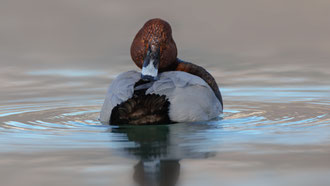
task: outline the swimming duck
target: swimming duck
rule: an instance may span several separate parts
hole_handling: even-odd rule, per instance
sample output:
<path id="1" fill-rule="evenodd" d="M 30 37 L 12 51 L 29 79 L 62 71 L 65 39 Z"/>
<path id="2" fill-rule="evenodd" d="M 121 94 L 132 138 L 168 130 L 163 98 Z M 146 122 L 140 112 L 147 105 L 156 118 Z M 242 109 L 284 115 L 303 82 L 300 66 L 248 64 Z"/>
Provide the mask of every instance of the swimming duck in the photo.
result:
<path id="1" fill-rule="evenodd" d="M 172 37 L 172 32 L 170 24 L 159 18 L 148 20 L 136 35 L 132 43 L 130 51 L 132 60 L 142 71 L 130 71 L 119 74 L 112 82 L 109 88 L 103 105 L 100 114 L 100 122 L 117 125 L 128 124 L 135 125 L 158 124 L 167 124 L 179 122 L 189 122 L 209 120 L 214 118 L 223 112 L 223 104 L 222 97 L 217 84 L 213 76 L 202 67 L 189 62 L 183 61 L 177 58 L 177 50 L 176 45 Z"/>

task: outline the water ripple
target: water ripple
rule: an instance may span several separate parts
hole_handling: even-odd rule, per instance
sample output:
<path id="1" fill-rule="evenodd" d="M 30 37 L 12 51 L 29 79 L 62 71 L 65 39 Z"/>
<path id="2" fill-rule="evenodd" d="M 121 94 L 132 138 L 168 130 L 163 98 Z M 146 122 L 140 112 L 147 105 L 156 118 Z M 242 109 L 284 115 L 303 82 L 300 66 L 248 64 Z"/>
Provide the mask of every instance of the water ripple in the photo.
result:
<path id="1" fill-rule="evenodd" d="M 218 144 L 226 135 L 226 140 L 231 140 L 232 144 L 240 141 L 259 138 L 266 142 L 271 135 L 275 135 L 273 141 L 279 141 L 277 135 L 281 134 L 281 140 L 288 140 L 293 133 L 307 135 L 315 129 L 319 135 L 314 140 L 327 138 L 328 134 L 322 128 L 330 126 L 329 106 L 322 103 L 328 103 L 324 96 L 330 87 L 316 88 L 266 88 L 224 88 L 225 107 L 224 114 L 214 120 L 206 122 L 199 122 L 192 124 L 183 123 L 170 126 L 172 138 L 178 140 L 177 144 L 191 150 L 191 146 L 199 146 L 199 152 L 205 147 L 212 149 L 211 144 Z M 0 106 L 0 137 L 1 145 L 8 145 L 2 149 L 14 149 L 22 146 L 31 148 L 46 148 L 59 147 L 76 148 L 92 146 L 106 146 L 112 148 L 134 148 L 138 144 L 130 142 L 128 134 L 119 132 L 115 127 L 101 124 L 98 120 L 98 116 L 102 100 L 89 97 L 83 97 L 75 98 L 68 97 L 60 99 L 36 98 L 34 103 L 17 100 L 7 105 Z M 300 142 L 307 142 L 302 138 Z M 273 95 L 269 93 L 276 91 Z M 297 140 L 290 140 L 297 143 Z"/>

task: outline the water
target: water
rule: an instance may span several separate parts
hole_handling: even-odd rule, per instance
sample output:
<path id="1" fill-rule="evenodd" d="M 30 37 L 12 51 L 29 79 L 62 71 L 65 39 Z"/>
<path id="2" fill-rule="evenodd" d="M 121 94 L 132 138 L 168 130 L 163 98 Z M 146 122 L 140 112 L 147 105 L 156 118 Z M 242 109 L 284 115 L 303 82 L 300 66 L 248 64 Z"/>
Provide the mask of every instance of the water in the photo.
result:
<path id="1" fill-rule="evenodd" d="M 5 1 L 0 8 L 1 31 L 0 58 L 0 173 L 1 185 L 129 185 L 161 182 L 168 186 L 173 184 L 194 186 L 209 185 L 330 185 L 330 104 L 329 21 L 330 3 L 323 1 L 307 2 L 295 1 L 291 3 L 278 1 L 264 3 L 257 1 L 242 2 L 226 1 L 203 3 L 186 1 L 176 2 L 143 2 L 144 6 L 140 3 L 124 1 L 120 3 L 100 1 L 90 2 L 61 1 L 51 2 L 35 0 L 28 3 L 24 1 Z M 214 75 L 220 86 L 225 105 L 224 114 L 211 121 L 158 126 L 122 127 L 103 125 L 97 119 L 108 86 L 118 73 L 136 68 L 129 58 L 129 47 L 135 33 L 147 19 L 160 16 L 172 24 L 174 37 L 179 48 L 179 57 L 202 65 Z M 188 2 L 191 9 L 185 8 Z"/>

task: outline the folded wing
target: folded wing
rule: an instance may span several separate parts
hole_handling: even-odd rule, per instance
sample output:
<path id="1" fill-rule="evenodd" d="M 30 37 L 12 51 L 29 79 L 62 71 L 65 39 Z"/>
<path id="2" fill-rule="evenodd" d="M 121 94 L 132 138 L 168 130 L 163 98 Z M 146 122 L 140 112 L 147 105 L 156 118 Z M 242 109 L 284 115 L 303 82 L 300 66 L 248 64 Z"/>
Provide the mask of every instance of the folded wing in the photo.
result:
<path id="1" fill-rule="evenodd" d="M 130 71 L 119 74 L 113 81 L 108 89 L 105 100 L 100 113 L 100 121 L 105 123 L 109 123 L 112 110 L 115 106 L 129 99 L 133 96 L 135 83 L 141 78 L 141 73 L 140 73 L 136 71 Z"/>

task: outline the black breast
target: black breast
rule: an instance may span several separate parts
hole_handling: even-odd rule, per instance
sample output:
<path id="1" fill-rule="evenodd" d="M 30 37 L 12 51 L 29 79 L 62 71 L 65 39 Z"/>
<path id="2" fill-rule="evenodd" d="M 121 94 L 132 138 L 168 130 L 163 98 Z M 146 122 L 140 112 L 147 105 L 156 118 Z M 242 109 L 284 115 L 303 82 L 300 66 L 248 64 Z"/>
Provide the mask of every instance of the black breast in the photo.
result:
<path id="1" fill-rule="evenodd" d="M 147 125 L 164 124 L 168 124 L 172 123 L 168 115 L 170 102 L 168 100 L 164 95 L 162 96 L 154 94 L 149 94 L 145 95 L 146 88 L 141 89 L 135 89 L 133 97 L 122 103 L 113 108 L 110 119 L 110 125 L 122 125 L 126 124 L 133 125 Z M 145 82 L 141 80 L 135 84 L 135 88 L 144 84 L 151 83 L 149 82 Z"/>

